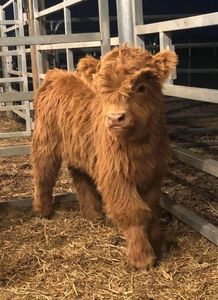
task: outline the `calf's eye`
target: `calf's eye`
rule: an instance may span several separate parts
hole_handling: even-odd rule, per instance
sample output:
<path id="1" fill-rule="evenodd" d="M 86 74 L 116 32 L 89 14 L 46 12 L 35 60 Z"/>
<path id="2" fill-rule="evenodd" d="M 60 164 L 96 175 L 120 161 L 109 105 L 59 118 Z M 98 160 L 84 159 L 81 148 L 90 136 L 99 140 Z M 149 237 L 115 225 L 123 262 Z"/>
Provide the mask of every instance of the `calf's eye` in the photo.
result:
<path id="1" fill-rule="evenodd" d="M 146 91 L 146 86 L 144 85 L 140 85 L 138 86 L 136 91 L 138 92 L 136 93 L 142 93 Z"/>

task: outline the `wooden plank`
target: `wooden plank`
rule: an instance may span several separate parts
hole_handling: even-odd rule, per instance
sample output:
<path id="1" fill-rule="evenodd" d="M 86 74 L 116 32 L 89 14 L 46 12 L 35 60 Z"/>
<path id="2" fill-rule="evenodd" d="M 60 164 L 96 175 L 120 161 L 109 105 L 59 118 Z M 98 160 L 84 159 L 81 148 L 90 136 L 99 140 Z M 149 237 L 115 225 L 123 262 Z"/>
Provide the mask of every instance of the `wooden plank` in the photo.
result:
<path id="1" fill-rule="evenodd" d="M 6 93 L 0 93 L 0 102 L 8 102 L 25 101 L 32 101 L 34 97 L 34 92 L 10 92 Z"/>
<path id="2" fill-rule="evenodd" d="M 211 26 L 218 25 L 218 13 L 216 12 L 212 13 L 195 16 L 167 21 L 158 22 L 150 24 L 136 26 L 136 31 L 137 35 L 142 35 L 155 33 L 160 32 L 174 31 L 186 29 L 197 28 Z"/>
<path id="3" fill-rule="evenodd" d="M 9 157 L 13 156 L 28 155 L 30 154 L 30 146 L 28 145 L 20 145 L 22 146 L 18 146 L 4 147 L 0 148 L 0 157 Z"/>
<path id="4" fill-rule="evenodd" d="M 201 170 L 207 173 L 216 177 L 218 177 L 218 161 L 211 159 L 205 159 L 195 155 L 193 152 L 179 147 L 175 144 L 173 144 L 172 147 L 172 151 L 175 157 L 182 162 L 189 165 Z"/>
<path id="5" fill-rule="evenodd" d="M 199 216 L 195 213 L 186 208 L 181 205 L 176 203 L 170 199 L 166 197 L 165 197 L 160 200 L 160 204 L 162 208 L 163 208 L 169 212 L 183 222 L 192 228 L 210 241 L 216 245 L 218 245 L 218 228 L 212 224 L 210 223 L 205 219 Z"/>
<path id="6" fill-rule="evenodd" d="M 48 8 L 43 10 L 36 13 L 35 14 L 35 18 L 37 18 L 48 15 L 49 14 L 56 12 L 66 7 L 68 7 L 79 3 L 85 1 L 83 0 L 67 0 L 65 1 L 60 3 L 56 5 L 54 5 Z"/>
<path id="7" fill-rule="evenodd" d="M 168 96 L 173 96 L 175 97 L 188 99 L 206 102 L 213 103 L 217 103 L 218 105 L 218 90 L 212 89 L 200 88 L 184 86 L 164 84 L 163 93 Z"/>
<path id="8" fill-rule="evenodd" d="M 30 45 L 47 44 L 68 43 L 72 43 L 94 41 L 99 41 L 101 40 L 101 36 L 99 32 L 94 32 L 92 33 L 79 33 L 64 35 L 66 34 L 49 35 L 29 36 L 14 38 L 16 37 L 10 37 L 2 38 L 0 41 L 0 47 L 3 46 L 11 46 Z"/>

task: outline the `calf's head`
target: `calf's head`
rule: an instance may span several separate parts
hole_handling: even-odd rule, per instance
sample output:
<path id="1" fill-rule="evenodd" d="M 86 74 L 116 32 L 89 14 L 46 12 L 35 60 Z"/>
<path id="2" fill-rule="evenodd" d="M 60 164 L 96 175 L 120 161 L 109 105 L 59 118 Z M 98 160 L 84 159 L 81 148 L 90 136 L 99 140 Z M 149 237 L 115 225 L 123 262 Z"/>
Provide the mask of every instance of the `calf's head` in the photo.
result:
<path id="1" fill-rule="evenodd" d="M 178 59 L 174 51 L 163 51 L 153 56 L 143 49 L 124 46 L 121 48 L 116 48 L 104 56 L 98 65 L 98 70 L 94 76 L 93 80 L 93 84 L 99 103 L 101 107 L 104 120 L 104 125 L 112 136 L 122 138 L 122 137 L 134 140 L 144 138 L 153 122 L 163 115 L 163 102 L 161 90 L 163 82 L 169 77 L 176 65 Z"/>

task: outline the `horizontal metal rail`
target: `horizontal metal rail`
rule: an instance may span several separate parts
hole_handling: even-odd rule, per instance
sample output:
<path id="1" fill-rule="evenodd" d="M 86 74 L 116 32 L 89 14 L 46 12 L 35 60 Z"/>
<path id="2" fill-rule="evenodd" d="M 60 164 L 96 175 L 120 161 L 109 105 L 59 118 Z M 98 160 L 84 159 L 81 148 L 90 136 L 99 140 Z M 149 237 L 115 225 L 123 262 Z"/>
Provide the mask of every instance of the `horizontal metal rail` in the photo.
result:
<path id="1" fill-rule="evenodd" d="M 192 68 L 188 69 L 178 68 L 177 71 L 177 75 L 178 73 L 181 74 L 218 74 L 218 69 L 212 68 Z"/>
<path id="2" fill-rule="evenodd" d="M 53 50 L 70 49 L 89 48 L 93 48 L 102 46 L 100 41 L 91 41 L 89 42 L 85 42 L 71 43 L 59 44 L 43 45 L 39 45 L 37 46 L 37 50 L 43 50 L 41 51 L 49 50 Z M 114 38 L 110 38 L 110 44 L 113 46 L 115 46 L 119 44 L 119 42 L 118 37 L 112 37 Z M 29 53 L 29 49 L 26 49 L 26 53 L 28 51 Z M 100 49 L 99 50 L 100 52 Z"/>
<path id="3" fill-rule="evenodd" d="M 26 131 L 10 132 L 6 132 L 4 133 L 0 132 L 0 138 L 13 138 L 22 137 L 31 136 L 31 131 L 27 131 L 26 129 Z"/>
<path id="4" fill-rule="evenodd" d="M 21 21 L 17 20 L 0 20 L 0 25 L 20 25 L 21 23 Z"/>
<path id="5" fill-rule="evenodd" d="M 195 213 L 189 209 L 179 204 L 172 200 L 167 197 L 163 197 L 160 201 L 160 204 L 162 208 L 166 210 L 170 213 L 189 226 L 216 245 L 218 246 L 218 228 L 212 224 L 210 223 L 205 219 L 199 216 Z"/>
<path id="6" fill-rule="evenodd" d="M 14 156 L 25 155 L 29 155 L 30 153 L 30 146 L 28 145 L 21 145 L 19 146 L 13 146 L 0 148 L 0 157 L 7 157 Z"/>
<path id="7" fill-rule="evenodd" d="M 6 78 L 0 78 L 0 83 L 16 82 L 22 82 L 23 81 L 23 77 L 6 77 L 8 78 L 4 77 Z"/>
<path id="8" fill-rule="evenodd" d="M 199 216 L 194 212 L 188 209 L 165 196 L 160 200 L 160 206 L 170 213 L 189 226 L 216 245 L 218 245 L 218 228 L 209 222 L 205 219 Z M 19 198 L 15 200 L 5 201 L 0 201 L 0 209 L 7 207 L 15 209 L 19 209 L 32 206 L 32 198 Z M 68 193 L 58 194 L 54 195 L 54 205 L 67 205 L 68 209 L 70 203 L 77 202 L 77 198 L 76 194 L 71 192 L 72 193 Z M 20 147 L 22 148 L 12 149 L 8 149 L 0 148 L 0 157 L 5 155 L 8 156 L 13 156 L 13 151 L 19 152 L 21 149 L 22 154 L 20 155 L 25 155 L 30 154 L 26 150 L 26 145 Z"/>
<path id="9" fill-rule="evenodd" d="M 6 111 L 13 110 L 26 109 L 26 106 L 24 105 L 9 105 L 5 106 L 0 106 L 0 111 Z"/>
<path id="10" fill-rule="evenodd" d="M 218 12 L 214 12 L 216 13 L 205 14 L 197 16 L 189 17 L 180 19 L 176 19 L 168 21 L 164 21 L 150 24 L 138 25 L 136 27 L 136 34 L 139 35 L 151 34 L 161 32 L 175 31 L 180 30 L 196 28 L 218 25 Z"/>
<path id="11" fill-rule="evenodd" d="M 21 22 L 20 25 L 18 25 L 10 26 L 10 27 L 3 30 L 3 33 L 7 33 L 15 30 L 20 28 Z M 26 23 L 21 24 L 24 26 Z"/>
<path id="12" fill-rule="evenodd" d="M 21 51 L 19 50 L 10 50 L 8 51 L 1 51 L 0 53 L 0 57 L 3 56 L 14 56 L 21 55 Z"/>
<path id="13" fill-rule="evenodd" d="M 13 37 L 1 38 L 0 41 L 0 47 L 3 46 L 13 46 L 32 45 L 47 44 L 68 43 L 77 43 L 84 42 L 97 41 L 101 41 L 101 34 L 98 32 L 94 32 L 92 33 L 82 33 L 70 34 L 64 35 L 66 34 L 50 35 L 31 36 L 19 37 Z"/>
<path id="14" fill-rule="evenodd" d="M 37 50 L 54 50 L 69 49 L 78 48 L 76 49 L 82 48 L 86 48 L 99 47 L 101 46 L 101 42 L 99 41 L 92 41 L 90 42 L 70 43 L 60 44 L 42 45 L 38 45 L 37 48 Z"/>
<path id="15" fill-rule="evenodd" d="M 193 166 L 203 171 L 216 177 L 218 177 L 218 161 L 211 159 L 204 159 L 200 157 L 198 157 L 191 151 L 181 148 L 174 144 L 172 147 L 173 154 L 174 154 L 176 158 L 182 162 L 191 166 Z"/>
<path id="16" fill-rule="evenodd" d="M 218 90 L 212 89 L 200 88 L 184 86 L 166 84 L 163 89 L 163 93 L 168 96 L 173 96 L 175 97 L 188 99 L 200 101 L 213 103 L 217 103 L 218 105 Z"/>
<path id="17" fill-rule="evenodd" d="M 0 102 L 8 102 L 25 101 L 32 101 L 34 97 L 34 92 L 8 92 L 4 93 L 0 93 Z"/>
<path id="18" fill-rule="evenodd" d="M 41 11 L 37 12 L 36 11 L 34 15 L 35 17 L 36 18 L 37 18 L 53 13 L 58 11 L 64 8 L 80 3 L 84 1 L 85 0 L 67 0 L 63 2 L 56 5 L 50 7 Z"/>
<path id="19" fill-rule="evenodd" d="M 2 9 L 6 9 L 9 5 L 13 4 L 14 0 L 10 0 L 8 1 L 0 7 L 2 7 Z"/>

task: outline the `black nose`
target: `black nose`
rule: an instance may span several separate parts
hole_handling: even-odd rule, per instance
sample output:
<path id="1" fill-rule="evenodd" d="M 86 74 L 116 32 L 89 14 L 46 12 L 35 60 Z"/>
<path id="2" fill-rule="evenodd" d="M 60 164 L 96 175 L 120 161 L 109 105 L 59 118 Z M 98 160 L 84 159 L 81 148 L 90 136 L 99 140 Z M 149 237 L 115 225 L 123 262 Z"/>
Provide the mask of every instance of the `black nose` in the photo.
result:
<path id="1" fill-rule="evenodd" d="M 111 126 L 120 126 L 124 123 L 125 119 L 125 113 L 110 113 L 110 115 L 109 113 L 107 117 L 108 119 L 108 124 Z"/>

